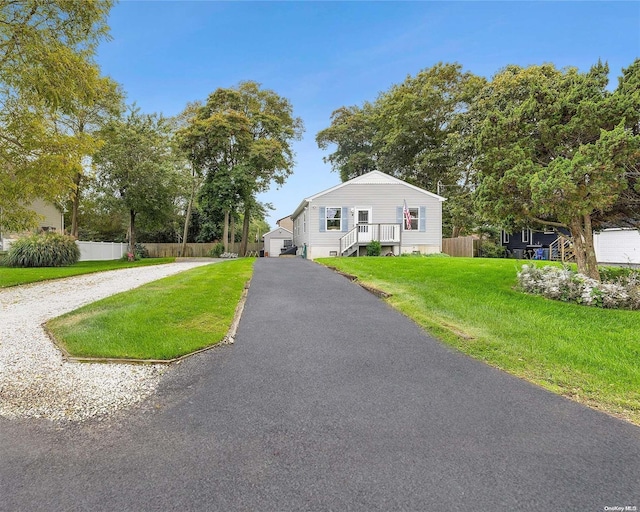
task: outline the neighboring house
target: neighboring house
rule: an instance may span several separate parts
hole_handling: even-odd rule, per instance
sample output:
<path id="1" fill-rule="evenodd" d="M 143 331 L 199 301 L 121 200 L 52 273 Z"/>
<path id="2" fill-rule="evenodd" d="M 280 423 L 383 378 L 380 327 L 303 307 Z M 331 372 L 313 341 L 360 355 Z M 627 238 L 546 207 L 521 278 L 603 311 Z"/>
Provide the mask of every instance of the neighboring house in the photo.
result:
<path id="1" fill-rule="evenodd" d="M 291 232 L 293 232 L 293 220 L 291 216 L 290 215 L 276 221 L 277 226 L 284 228 L 290 231 Z"/>
<path id="2" fill-rule="evenodd" d="M 507 257 L 515 257 L 520 259 L 533 257 L 538 249 L 542 249 L 542 258 L 537 259 L 562 259 L 559 247 L 563 235 L 568 237 L 569 233 L 565 230 L 556 231 L 552 229 L 546 230 L 535 230 L 528 228 L 515 233 L 508 233 L 503 230 L 501 234 L 501 239 L 502 245 L 506 250 Z"/>
<path id="3" fill-rule="evenodd" d="M 532 258 L 550 260 L 574 261 L 570 235 L 568 231 L 561 229 L 559 233 L 552 230 L 546 231 L 538 231 L 530 229 L 526 229 L 514 234 L 502 232 L 502 245 L 507 249 L 507 256 L 519 258 Z M 634 229 L 613 228 L 594 233 L 594 245 L 597 262 L 601 264 L 640 264 L 640 232 Z"/>
<path id="4" fill-rule="evenodd" d="M 293 235 L 291 231 L 282 227 L 278 227 L 263 236 L 264 246 L 264 257 L 278 257 L 284 249 L 292 247 L 292 243 Z"/>
<path id="5" fill-rule="evenodd" d="M 298 247 L 298 254 L 311 259 L 322 257 L 361 255 L 366 254 L 366 246 L 372 241 L 379 241 L 382 246 L 382 254 L 421 253 L 440 253 L 442 246 L 442 204 L 444 198 L 381 172 L 372 171 L 307 198 L 303 200 L 293 214 L 293 244 Z M 404 205 L 408 210 L 405 215 Z"/>
<path id="6" fill-rule="evenodd" d="M 39 220 L 38 229 L 42 231 L 55 231 L 60 233 L 64 233 L 64 216 L 62 210 L 57 206 L 49 202 L 37 198 L 31 205 L 32 210 L 38 215 Z M 0 224 L 0 249 L 7 250 L 13 240 L 14 240 L 25 233 L 5 232 Z"/>

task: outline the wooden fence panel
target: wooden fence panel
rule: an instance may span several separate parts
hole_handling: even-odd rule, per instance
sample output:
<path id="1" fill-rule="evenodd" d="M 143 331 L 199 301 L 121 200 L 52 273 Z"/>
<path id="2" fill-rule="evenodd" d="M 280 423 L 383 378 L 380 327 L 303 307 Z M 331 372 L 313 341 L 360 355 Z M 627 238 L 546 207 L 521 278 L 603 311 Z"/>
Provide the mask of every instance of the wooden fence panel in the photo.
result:
<path id="1" fill-rule="evenodd" d="M 209 243 L 187 243 L 184 256 L 182 253 L 182 243 L 144 243 L 142 244 L 147 250 L 149 257 L 208 257 L 211 250 L 215 247 L 216 243 L 213 242 Z M 249 243 L 247 250 L 255 252 L 262 249 L 262 243 Z M 230 244 L 229 252 L 234 252 L 238 254 L 240 243 Z"/>
<path id="2" fill-rule="evenodd" d="M 446 238 L 442 239 L 442 252 L 454 257 L 478 257 L 479 240 L 473 237 L 469 236 L 468 237 Z"/>

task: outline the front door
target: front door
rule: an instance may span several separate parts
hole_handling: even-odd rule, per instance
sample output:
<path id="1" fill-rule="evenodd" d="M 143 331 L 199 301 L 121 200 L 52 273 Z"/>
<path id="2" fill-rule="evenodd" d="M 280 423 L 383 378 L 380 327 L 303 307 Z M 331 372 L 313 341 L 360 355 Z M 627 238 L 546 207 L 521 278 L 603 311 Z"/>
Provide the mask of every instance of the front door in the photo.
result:
<path id="1" fill-rule="evenodd" d="M 371 208 L 356 208 L 354 214 L 354 215 L 358 230 L 358 243 L 368 243 L 372 241 L 372 226 L 370 225 L 371 221 Z"/>

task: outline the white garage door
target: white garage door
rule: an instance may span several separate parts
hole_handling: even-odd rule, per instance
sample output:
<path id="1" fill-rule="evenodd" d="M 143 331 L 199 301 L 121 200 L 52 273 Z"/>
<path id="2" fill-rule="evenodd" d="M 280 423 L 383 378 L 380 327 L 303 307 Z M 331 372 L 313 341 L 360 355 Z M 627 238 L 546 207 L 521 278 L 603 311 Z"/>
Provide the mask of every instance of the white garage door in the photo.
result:
<path id="1" fill-rule="evenodd" d="M 272 239 L 270 240 L 269 249 L 269 256 L 272 257 L 277 257 L 279 256 L 281 251 L 280 250 L 284 245 L 284 240 L 280 239 Z"/>
<path id="2" fill-rule="evenodd" d="M 594 241 L 596 251 L 596 255 L 598 263 L 640 264 L 640 233 L 636 230 L 613 230 L 609 231 L 604 231 L 595 234 Z"/>

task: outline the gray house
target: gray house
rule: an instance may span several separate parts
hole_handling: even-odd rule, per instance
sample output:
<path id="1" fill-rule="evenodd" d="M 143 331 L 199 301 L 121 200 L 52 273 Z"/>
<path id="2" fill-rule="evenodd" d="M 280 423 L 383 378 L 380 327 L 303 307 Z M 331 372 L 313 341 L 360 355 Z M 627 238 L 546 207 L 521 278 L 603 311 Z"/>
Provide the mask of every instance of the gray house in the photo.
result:
<path id="1" fill-rule="evenodd" d="M 277 257 L 281 254 L 282 250 L 292 246 L 292 232 L 289 230 L 282 227 L 279 227 L 267 233 L 263 236 L 264 246 L 264 257 Z"/>
<path id="2" fill-rule="evenodd" d="M 322 257 L 361 255 L 366 254 L 366 246 L 372 241 L 379 241 L 382 246 L 382 254 L 395 254 L 418 252 L 425 254 L 442 252 L 442 204 L 444 198 L 381 172 L 373 171 L 306 198 L 302 201 L 293 214 L 293 244 L 298 247 L 298 254 L 311 259 Z"/>

